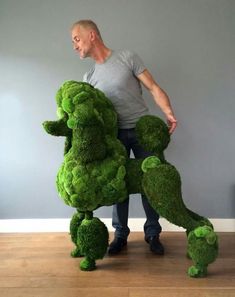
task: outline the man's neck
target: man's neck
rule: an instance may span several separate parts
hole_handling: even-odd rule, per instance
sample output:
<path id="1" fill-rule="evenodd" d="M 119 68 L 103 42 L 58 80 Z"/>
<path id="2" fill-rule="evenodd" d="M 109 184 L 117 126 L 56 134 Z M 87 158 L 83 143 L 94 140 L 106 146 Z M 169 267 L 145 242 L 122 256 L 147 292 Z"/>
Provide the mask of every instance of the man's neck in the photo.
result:
<path id="1" fill-rule="evenodd" d="M 112 52 L 112 50 L 108 48 L 104 45 L 99 44 L 94 47 L 90 57 L 94 60 L 95 60 L 96 64 L 102 64 L 108 59 Z"/>

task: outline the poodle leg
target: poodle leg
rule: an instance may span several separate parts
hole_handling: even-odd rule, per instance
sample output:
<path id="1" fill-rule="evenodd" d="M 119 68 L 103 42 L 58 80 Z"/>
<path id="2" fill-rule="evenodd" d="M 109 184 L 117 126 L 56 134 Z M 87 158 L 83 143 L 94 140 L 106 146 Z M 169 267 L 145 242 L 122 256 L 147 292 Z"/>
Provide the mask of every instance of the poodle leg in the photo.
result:
<path id="1" fill-rule="evenodd" d="M 213 229 L 208 225 L 198 227 L 190 232 L 188 236 L 188 253 L 195 264 L 189 268 L 188 271 L 189 276 L 194 277 L 203 277 L 207 275 L 207 268 L 208 264 L 214 262 L 217 257 L 218 253 L 218 238 L 216 234 Z"/>
<path id="2" fill-rule="evenodd" d="M 153 168 L 148 168 L 145 172 L 143 176 L 142 185 L 149 202 L 154 209 L 163 217 L 173 224 L 180 226 L 188 230 L 192 230 L 200 225 L 197 220 L 193 218 L 191 214 L 187 209 L 184 203 L 182 198 L 181 187 L 181 181 L 180 176 L 178 172 L 173 165 L 165 164 L 160 164 Z"/>
<path id="3" fill-rule="evenodd" d="M 148 168 L 145 172 L 143 178 L 143 187 L 151 205 L 159 214 L 174 224 L 181 226 L 187 230 L 188 238 L 188 254 L 194 263 L 194 266 L 190 267 L 188 271 L 188 274 L 193 277 L 202 277 L 206 275 L 208 264 L 213 262 L 216 259 L 218 251 L 218 243 L 217 236 L 213 230 L 213 227 L 207 219 L 200 216 L 187 209 L 183 201 L 181 191 L 181 183 L 179 174 L 173 166 L 168 164 L 160 164 L 153 168 Z"/>
<path id="4" fill-rule="evenodd" d="M 211 227 L 212 231 L 214 229 L 212 223 L 206 218 L 199 215 L 188 209 L 187 210 L 187 211 L 192 218 L 198 222 L 198 226 L 207 226 Z M 187 238 L 191 230 L 186 230 L 186 232 Z M 190 260 L 191 258 L 191 257 L 188 251 L 187 252 L 187 256 Z"/>
<path id="5" fill-rule="evenodd" d="M 96 265 L 95 260 L 98 259 L 102 259 L 107 251 L 109 234 L 107 228 L 104 223 L 97 218 L 93 218 L 91 213 L 87 212 L 86 215 L 78 229 L 77 243 L 82 253 L 86 257 L 80 263 L 80 270 L 90 271 L 95 269 Z"/>
<path id="6" fill-rule="evenodd" d="M 74 257 L 79 257 L 83 256 L 77 243 L 78 239 L 77 240 L 78 233 L 78 229 L 81 224 L 83 219 L 84 219 L 85 215 L 83 212 L 76 211 L 78 212 L 74 214 L 70 222 L 70 233 L 72 242 L 75 244 L 75 249 L 71 252 L 71 256 Z"/>

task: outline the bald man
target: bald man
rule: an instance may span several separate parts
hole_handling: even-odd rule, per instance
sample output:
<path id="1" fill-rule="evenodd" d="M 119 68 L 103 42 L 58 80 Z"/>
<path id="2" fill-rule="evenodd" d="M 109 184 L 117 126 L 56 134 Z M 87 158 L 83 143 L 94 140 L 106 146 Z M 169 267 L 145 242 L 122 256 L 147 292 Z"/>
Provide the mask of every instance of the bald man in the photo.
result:
<path id="1" fill-rule="evenodd" d="M 114 50 L 107 47 L 104 43 L 97 25 L 91 20 L 81 20 L 73 24 L 71 31 L 73 46 L 74 50 L 79 53 L 80 59 L 91 58 L 95 62 L 92 68 L 83 76 L 83 81 L 89 83 L 104 92 L 105 94 L 112 102 L 118 115 L 118 137 L 125 147 L 129 156 L 132 149 L 135 158 L 144 158 L 152 154 L 146 152 L 139 144 L 135 132 L 135 125 L 139 118 L 150 113 L 142 96 L 142 84 L 149 90 L 155 102 L 160 108 L 165 115 L 169 128 L 169 132 L 173 133 L 177 125 L 177 121 L 174 114 L 170 101 L 167 95 L 156 82 L 148 70 L 139 56 L 134 51 L 126 50 Z M 109 246 L 108 253 L 112 255 L 118 254 L 127 244 L 127 239 L 130 232 L 128 225 L 129 197 L 126 201 L 117 204 L 113 206 L 112 224 L 115 229 L 115 234 L 114 239 Z M 152 208 L 143 194 L 142 197 L 142 203 L 147 218 L 144 227 L 145 239 L 153 253 L 160 255 L 164 255 L 164 248 L 160 241 L 159 237 L 161 232 L 161 227 L 159 223 L 159 216 Z"/>

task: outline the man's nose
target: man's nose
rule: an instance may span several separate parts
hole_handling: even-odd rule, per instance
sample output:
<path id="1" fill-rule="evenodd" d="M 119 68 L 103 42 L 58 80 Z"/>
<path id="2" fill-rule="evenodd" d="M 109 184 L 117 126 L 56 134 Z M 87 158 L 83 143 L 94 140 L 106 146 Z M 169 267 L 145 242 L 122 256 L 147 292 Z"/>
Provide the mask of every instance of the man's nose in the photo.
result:
<path id="1" fill-rule="evenodd" d="M 73 49 L 76 50 L 78 50 L 79 49 L 77 44 L 75 42 L 73 45 Z"/>

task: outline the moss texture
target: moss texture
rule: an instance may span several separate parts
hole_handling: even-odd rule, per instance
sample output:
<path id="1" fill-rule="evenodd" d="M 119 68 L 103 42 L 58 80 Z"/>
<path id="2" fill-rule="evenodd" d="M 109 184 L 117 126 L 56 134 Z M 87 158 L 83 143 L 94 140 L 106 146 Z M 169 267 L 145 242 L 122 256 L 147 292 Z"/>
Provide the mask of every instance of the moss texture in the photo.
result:
<path id="1" fill-rule="evenodd" d="M 108 240 L 109 236 L 107 228 L 104 223 L 97 218 L 93 218 L 91 219 L 84 219 L 78 229 L 77 238 L 77 245 L 81 248 L 81 253 L 85 255 L 85 261 L 81 262 L 80 266 L 82 270 L 91 270 L 95 269 L 95 260 L 103 258 L 106 252 L 108 245 Z"/>
<path id="2" fill-rule="evenodd" d="M 85 213 L 81 212 L 78 211 L 78 212 L 74 214 L 70 222 L 70 233 L 72 242 L 74 243 L 76 247 L 75 248 L 71 253 L 71 256 L 74 257 L 80 257 L 83 255 L 80 248 L 79 247 L 77 243 L 77 237 L 78 229 L 80 226 L 85 217 Z"/>
<path id="3" fill-rule="evenodd" d="M 117 133 L 117 115 L 111 103 L 102 92 L 85 83 L 79 83 L 72 81 L 68 81 L 63 84 L 57 93 L 56 97 L 57 105 L 57 114 L 60 119 L 55 122 L 48 121 L 43 124 L 46 131 L 53 135 L 60 136 L 67 136 L 64 161 L 57 175 L 57 188 L 60 196 L 67 205 L 77 208 L 80 211 L 91 211 L 102 205 L 112 205 L 118 201 L 121 202 L 127 197 L 127 191 L 125 181 L 126 170 L 125 165 L 127 157 L 125 149 L 116 137 Z"/>
<path id="4" fill-rule="evenodd" d="M 71 238 L 75 245 L 75 250 L 71 253 L 73 257 L 86 256 L 80 263 L 81 270 L 92 270 L 96 268 L 96 259 L 101 259 L 105 254 L 108 244 L 108 232 L 106 226 L 97 218 L 93 218 L 93 211 L 101 206 L 108 206 L 125 200 L 129 194 L 138 193 L 145 194 L 153 208 L 163 217 L 172 223 L 185 228 L 188 239 L 188 247 L 187 254 L 192 260 L 194 265 L 189 268 L 188 273 L 191 277 L 204 277 L 207 273 L 207 266 L 216 259 L 218 252 L 218 239 L 209 220 L 188 209 L 182 199 L 180 174 L 173 165 L 166 161 L 163 153 L 170 141 L 170 136 L 167 125 L 159 118 L 155 116 L 144 116 L 137 122 L 136 133 L 140 144 L 148 151 L 152 152 L 152 156 L 144 159 L 127 159 L 126 149 L 117 138 L 117 115 L 112 104 L 106 96 L 99 90 L 86 83 L 73 81 L 67 81 L 61 86 L 56 95 L 58 121 L 44 121 L 43 126 L 47 133 L 56 136 L 62 136 L 66 137 L 64 153 L 64 160 L 58 172 L 56 182 L 58 193 L 66 204 L 77 209 L 77 213 L 71 218 L 70 229 Z"/>

